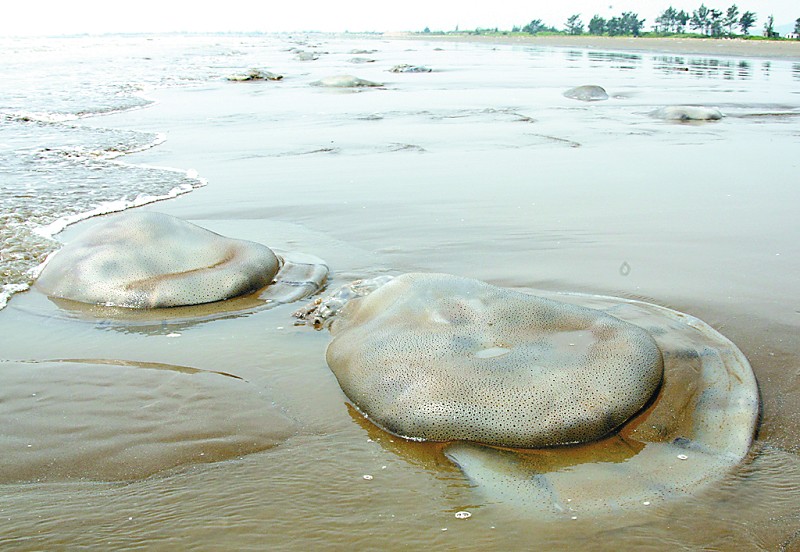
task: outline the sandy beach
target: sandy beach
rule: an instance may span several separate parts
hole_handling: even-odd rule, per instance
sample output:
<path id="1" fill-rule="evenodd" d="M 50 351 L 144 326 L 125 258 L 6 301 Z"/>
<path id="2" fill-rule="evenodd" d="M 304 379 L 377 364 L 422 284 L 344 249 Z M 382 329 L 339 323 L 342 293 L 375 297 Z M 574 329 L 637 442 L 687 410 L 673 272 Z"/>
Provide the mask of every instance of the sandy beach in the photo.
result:
<path id="1" fill-rule="evenodd" d="M 718 56 L 737 56 L 755 58 L 783 59 L 800 61 L 800 41 L 783 40 L 707 39 L 670 37 L 662 38 L 638 37 L 617 37 L 586 35 L 565 36 L 503 36 L 494 35 L 488 36 L 463 34 L 455 35 L 447 35 L 400 33 L 386 33 L 388 38 L 450 42 L 471 42 L 488 44 L 525 45 L 548 47 L 646 52 L 653 52 Z"/>
<path id="2" fill-rule="evenodd" d="M 130 314 L 49 299 L 35 289 L 14 296 L 0 315 L 3 365 L 16 367 L 8 398 L 37 396 L 41 403 L 25 403 L 29 424 L 6 439 L 0 503 L 0 545 L 16 550 L 72 548 L 315 549 L 573 549 L 591 542 L 594 549 L 709 549 L 791 550 L 798 546 L 800 455 L 800 248 L 797 138 L 800 133 L 800 43 L 579 37 L 505 38 L 388 35 L 379 39 L 311 37 L 303 47 L 324 52 L 316 62 L 298 62 L 277 39 L 263 65 L 286 74 L 281 82 L 232 83 L 222 79 L 148 92 L 154 106 L 88 119 L 86 125 L 165 134 L 163 145 L 124 157 L 124 163 L 195 170 L 208 184 L 180 197 L 140 208 L 175 215 L 221 234 L 318 256 L 331 267 L 328 291 L 356 279 L 413 272 L 445 272 L 528 292 L 594 294 L 646 301 L 698 317 L 731 339 L 749 359 L 759 384 L 763 406 L 757 440 L 745 462 L 698 495 L 610 518 L 571 517 L 552 522 L 483 497 L 436 443 L 408 442 L 378 429 L 350 406 L 324 359 L 329 334 L 293 324 L 296 304 L 268 307 L 252 297 L 181 310 Z M 673 123 L 652 116 L 660 106 L 689 104 L 718 107 L 726 115 L 720 121 Z M 384 84 L 373 91 L 326 90 L 308 85 L 323 76 L 348 72 Z M 563 97 L 565 89 L 588 83 L 603 85 L 611 98 L 590 104 Z M 432 73 L 402 74 L 387 71 L 400 62 L 431 66 Z M 65 243 L 98 221 L 91 219 L 69 227 L 57 237 Z M 81 419 L 79 430 L 49 423 L 48 419 Z M 373 62 L 354 64 L 352 51 L 364 49 Z M 19 366 L 37 366 L 27 377 Z M 453 516 L 468 509 L 470 520 Z"/>

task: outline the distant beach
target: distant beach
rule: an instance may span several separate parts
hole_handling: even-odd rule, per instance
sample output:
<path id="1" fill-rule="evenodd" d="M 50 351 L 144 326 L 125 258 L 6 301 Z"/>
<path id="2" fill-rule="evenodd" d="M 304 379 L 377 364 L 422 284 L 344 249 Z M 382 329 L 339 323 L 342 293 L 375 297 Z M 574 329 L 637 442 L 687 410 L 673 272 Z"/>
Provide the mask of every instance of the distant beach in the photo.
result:
<path id="1" fill-rule="evenodd" d="M 432 33 L 386 33 L 385 37 L 390 38 L 456 42 L 464 42 L 531 45 L 549 47 L 580 48 L 594 48 L 604 50 L 640 51 L 723 56 L 738 56 L 795 60 L 800 61 L 800 41 L 774 40 L 714 39 L 669 37 L 661 38 L 639 37 L 614 37 L 590 35 L 578 35 L 574 36 L 560 35 L 543 36 L 450 34 L 444 35 Z"/>

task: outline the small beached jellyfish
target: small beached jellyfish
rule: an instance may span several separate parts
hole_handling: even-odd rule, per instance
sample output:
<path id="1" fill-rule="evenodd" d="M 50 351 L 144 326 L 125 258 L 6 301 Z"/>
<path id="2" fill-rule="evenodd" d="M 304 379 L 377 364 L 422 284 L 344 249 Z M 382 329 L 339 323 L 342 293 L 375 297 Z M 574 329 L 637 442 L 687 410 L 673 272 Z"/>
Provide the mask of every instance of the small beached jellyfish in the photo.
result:
<path id="1" fill-rule="evenodd" d="M 651 115 L 657 118 L 669 121 L 685 122 L 694 121 L 713 121 L 722 119 L 723 115 L 719 109 L 713 107 L 697 106 L 667 106 L 652 112 Z"/>
<path id="2" fill-rule="evenodd" d="M 156 308 L 203 304 L 227 299 L 265 288 L 263 296 L 271 301 L 285 303 L 317 292 L 327 275 L 327 268 L 322 261 L 309 255 L 290 253 L 277 254 L 262 244 L 225 237 L 175 217 L 155 212 L 126 212 L 108 217 L 68 243 L 48 261 L 36 283 L 38 289 L 50 296 L 92 304 L 132 308 Z"/>
<path id="3" fill-rule="evenodd" d="M 336 75 L 323 78 L 317 81 L 312 82 L 311 85 L 316 86 L 330 88 L 354 88 L 377 87 L 384 86 L 380 83 L 374 82 L 356 77 L 352 75 Z"/>
<path id="4" fill-rule="evenodd" d="M 283 79 L 283 75 L 256 68 L 252 68 L 242 73 L 235 73 L 225 77 L 229 81 L 239 82 L 252 81 L 278 81 Z"/>
<path id="5" fill-rule="evenodd" d="M 563 95 L 568 98 L 583 101 L 598 101 L 607 100 L 609 97 L 605 89 L 596 85 L 584 85 L 567 90 Z"/>
<path id="6" fill-rule="evenodd" d="M 757 386 L 746 358 L 730 341 L 696 318 L 658 306 L 632 300 L 564 293 L 552 299 L 505 289 L 474 280 L 443 274 L 406 274 L 395 278 L 355 283 L 298 315 L 328 326 L 333 337 L 326 359 L 348 399 L 373 423 L 387 431 L 413 440 L 447 442 L 444 452 L 492 501 L 526 507 L 550 515 L 603 514 L 688 495 L 723 477 L 748 453 L 759 409 Z"/>

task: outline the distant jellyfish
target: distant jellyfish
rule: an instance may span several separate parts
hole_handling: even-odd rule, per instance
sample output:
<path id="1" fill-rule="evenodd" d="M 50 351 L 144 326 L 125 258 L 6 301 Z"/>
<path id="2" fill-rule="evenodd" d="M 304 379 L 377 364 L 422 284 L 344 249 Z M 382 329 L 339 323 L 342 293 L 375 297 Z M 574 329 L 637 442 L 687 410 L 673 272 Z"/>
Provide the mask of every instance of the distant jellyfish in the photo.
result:
<path id="1" fill-rule="evenodd" d="M 256 68 L 252 68 L 245 72 L 232 74 L 226 77 L 227 80 L 237 82 L 264 80 L 273 81 L 283 80 L 283 75 L 274 73 Z"/>
<path id="2" fill-rule="evenodd" d="M 604 88 L 596 85 L 584 85 L 567 90 L 563 95 L 568 98 L 583 101 L 598 101 L 607 100 L 609 97 Z"/>
<path id="3" fill-rule="evenodd" d="M 667 106 L 652 112 L 652 115 L 657 118 L 669 121 L 685 122 L 694 121 L 714 121 L 722 119 L 723 115 L 719 109 L 713 107 L 697 106 Z"/>
<path id="4" fill-rule="evenodd" d="M 432 69 L 425 66 L 420 66 L 408 64 L 399 64 L 392 67 L 389 71 L 395 73 L 425 73 L 432 72 Z"/>
<path id="5" fill-rule="evenodd" d="M 319 59 L 320 55 L 316 52 L 312 52 L 299 50 L 296 54 L 296 59 L 300 61 L 314 61 Z"/>
<path id="6" fill-rule="evenodd" d="M 376 87 L 382 86 L 381 83 L 374 82 L 359 78 L 352 75 L 335 75 L 320 79 L 311 83 L 314 86 L 330 88 L 353 88 Z"/>
<path id="7" fill-rule="evenodd" d="M 152 308 L 194 305 L 224 300 L 271 286 L 278 288 L 269 292 L 280 300 L 282 286 L 293 298 L 299 298 L 297 292 L 305 283 L 307 291 L 319 289 L 327 274 L 327 267 L 318 259 L 307 256 L 299 264 L 292 261 L 293 255 L 279 256 L 266 246 L 253 242 L 225 237 L 173 216 L 151 212 L 126 212 L 106 218 L 67 244 L 47 262 L 35 286 L 49 296 L 100 305 L 134 308 Z"/>

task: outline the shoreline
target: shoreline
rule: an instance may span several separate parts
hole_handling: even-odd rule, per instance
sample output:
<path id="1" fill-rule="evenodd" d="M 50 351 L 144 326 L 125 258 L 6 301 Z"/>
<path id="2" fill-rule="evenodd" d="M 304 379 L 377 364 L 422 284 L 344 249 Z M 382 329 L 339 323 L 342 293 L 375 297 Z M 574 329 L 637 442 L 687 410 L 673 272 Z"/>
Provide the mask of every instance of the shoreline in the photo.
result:
<path id="1" fill-rule="evenodd" d="M 635 52 L 668 53 L 778 59 L 793 61 L 800 61 L 800 41 L 787 41 L 728 39 L 679 38 L 671 37 L 658 38 L 640 37 L 614 37 L 590 35 L 519 36 L 485 35 L 445 35 L 414 33 L 384 33 L 383 38 L 396 39 L 480 43 L 504 45 L 514 45 L 630 51 Z"/>

